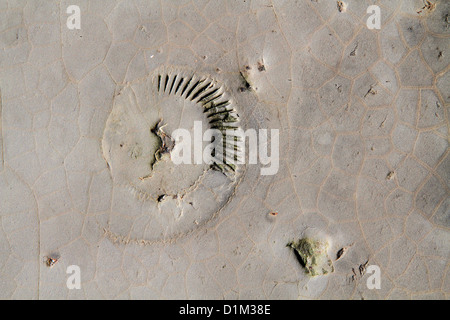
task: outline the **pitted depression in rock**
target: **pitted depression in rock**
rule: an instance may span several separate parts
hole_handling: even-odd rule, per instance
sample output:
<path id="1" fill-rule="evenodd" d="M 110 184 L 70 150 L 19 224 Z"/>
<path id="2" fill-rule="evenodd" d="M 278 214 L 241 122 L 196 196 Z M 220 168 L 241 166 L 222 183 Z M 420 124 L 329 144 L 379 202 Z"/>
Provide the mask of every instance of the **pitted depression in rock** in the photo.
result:
<path id="1" fill-rule="evenodd" d="M 106 124 L 102 142 L 103 155 L 106 160 L 116 187 L 127 189 L 135 200 L 135 206 L 142 205 L 148 209 L 148 216 L 155 219 L 154 232 L 151 236 L 147 235 L 145 239 L 165 238 L 184 233 L 208 220 L 221 208 L 233 191 L 237 174 L 236 167 L 213 152 L 214 163 L 196 162 L 193 154 L 191 163 L 176 164 L 172 158 L 179 142 L 173 136 L 174 131 L 179 129 L 186 130 L 192 138 L 190 142 L 193 152 L 197 149 L 209 151 L 207 147 L 214 143 L 214 137 L 209 141 L 203 140 L 203 130 L 216 129 L 224 135 L 227 129 L 238 128 L 239 119 L 233 105 L 233 99 L 220 83 L 208 76 L 173 68 L 166 68 L 158 70 L 144 79 L 137 80 L 119 89 L 115 96 L 113 107 Z M 143 235 L 136 235 L 137 239 Z M 198 130 L 200 125 L 202 132 Z"/>

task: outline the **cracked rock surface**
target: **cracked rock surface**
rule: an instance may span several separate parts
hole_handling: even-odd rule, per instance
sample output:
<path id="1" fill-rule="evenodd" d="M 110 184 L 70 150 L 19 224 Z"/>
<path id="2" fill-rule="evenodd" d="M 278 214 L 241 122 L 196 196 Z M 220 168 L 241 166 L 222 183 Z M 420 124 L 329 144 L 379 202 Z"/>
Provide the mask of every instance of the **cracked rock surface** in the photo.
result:
<path id="1" fill-rule="evenodd" d="M 449 119 L 450 1 L 434 0 L 427 7 L 422 0 L 354 0 L 338 1 L 228 0 L 0 0 L 0 299 L 8 299 L 330 299 L 448 299 L 450 295 Z M 192 130 L 192 120 L 201 120 L 205 128 L 212 124 L 195 99 L 205 98 L 200 90 L 193 101 L 170 93 L 177 88 L 174 72 L 213 80 L 230 99 L 243 129 L 279 129 L 279 169 L 275 175 L 260 175 L 261 164 L 239 166 L 232 178 L 203 164 L 175 168 L 164 156 L 155 160 L 163 132 L 169 136 L 181 124 Z M 326 236 L 333 271 L 310 278 L 287 243 L 304 238 L 311 227 Z M 68 290 L 66 267 L 77 264 L 81 271 L 81 290 Z M 374 4 L 381 8 L 381 30 L 367 28 L 367 7 Z M 72 30 L 66 25 L 69 5 L 80 7 L 81 28 Z M 381 289 L 370 290 L 366 284 L 371 264 L 380 267 Z M 169 73 L 173 82 L 164 83 L 164 94 L 158 92 L 157 75 Z M 162 118 L 166 126 L 157 134 L 150 132 Z M 219 120 L 235 121 L 232 112 Z"/>

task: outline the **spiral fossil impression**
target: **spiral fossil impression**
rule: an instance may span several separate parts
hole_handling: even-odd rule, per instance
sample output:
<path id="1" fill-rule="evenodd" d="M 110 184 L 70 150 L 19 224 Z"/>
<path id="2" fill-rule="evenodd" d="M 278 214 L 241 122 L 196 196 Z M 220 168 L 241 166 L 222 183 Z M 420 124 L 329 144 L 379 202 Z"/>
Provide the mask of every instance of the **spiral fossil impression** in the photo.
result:
<path id="1" fill-rule="evenodd" d="M 214 141 L 203 141 L 201 136 L 199 142 L 194 129 L 194 122 L 201 122 L 203 130 L 216 129 L 223 137 L 234 129 L 238 129 L 239 117 L 233 106 L 233 100 L 229 93 L 215 80 L 210 77 L 170 68 L 157 70 L 154 74 L 125 85 L 115 96 L 113 107 L 106 124 L 102 142 L 103 155 L 108 164 L 115 186 L 127 188 L 138 200 L 153 203 L 165 203 L 156 210 L 148 210 L 148 216 L 155 215 L 156 220 L 164 218 L 164 222 L 159 221 L 156 225 L 161 225 L 154 235 L 168 235 L 182 232 L 211 218 L 226 202 L 232 193 L 236 184 L 237 166 L 228 161 L 228 156 L 236 154 L 238 137 L 223 139 L 218 142 L 223 144 L 222 153 L 212 153 L 213 163 L 203 163 L 175 164 L 170 157 L 177 144 L 172 133 L 177 129 L 181 128 L 188 131 L 195 141 L 190 142 L 194 145 L 200 143 L 203 150 Z M 188 215 L 184 213 L 195 207 L 196 211 Z M 169 212 L 165 217 L 164 209 Z"/>

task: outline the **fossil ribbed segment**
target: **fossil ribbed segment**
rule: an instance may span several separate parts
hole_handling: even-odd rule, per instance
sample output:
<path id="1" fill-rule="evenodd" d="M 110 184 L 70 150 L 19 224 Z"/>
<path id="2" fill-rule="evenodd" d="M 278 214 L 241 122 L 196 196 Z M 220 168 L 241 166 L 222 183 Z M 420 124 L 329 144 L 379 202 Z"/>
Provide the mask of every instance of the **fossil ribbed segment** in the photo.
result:
<path id="1" fill-rule="evenodd" d="M 227 173 L 232 173 L 236 171 L 236 165 L 229 161 L 231 156 L 236 161 L 235 154 L 238 146 L 231 141 L 239 138 L 235 135 L 230 136 L 226 139 L 227 129 L 229 133 L 238 128 L 239 116 L 233 106 L 230 96 L 218 82 L 206 76 L 200 76 L 193 74 L 178 72 L 169 72 L 163 71 L 157 74 L 157 90 L 160 95 L 167 96 L 173 95 L 195 103 L 200 105 L 207 118 L 208 128 L 219 130 L 222 134 L 223 152 L 219 154 L 213 154 L 214 161 L 211 168 Z"/>

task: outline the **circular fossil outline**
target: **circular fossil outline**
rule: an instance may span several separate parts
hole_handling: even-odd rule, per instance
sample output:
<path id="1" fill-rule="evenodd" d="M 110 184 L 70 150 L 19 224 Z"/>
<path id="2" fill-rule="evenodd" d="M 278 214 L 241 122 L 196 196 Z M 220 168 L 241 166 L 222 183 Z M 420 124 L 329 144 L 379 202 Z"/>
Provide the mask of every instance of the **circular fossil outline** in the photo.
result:
<path id="1" fill-rule="evenodd" d="M 150 84 L 149 92 L 158 95 L 176 95 L 201 106 L 211 129 L 217 129 L 224 134 L 227 129 L 239 129 L 239 116 L 234 107 L 234 101 L 224 84 L 211 77 L 178 67 L 166 67 L 162 66 L 151 74 L 127 84 L 127 86 L 139 82 Z M 246 171 L 246 165 L 242 166 L 243 170 L 238 171 L 236 166 L 224 160 L 222 163 L 216 161 L 209 168 L 223 173 L 229 182 L 226 196 L 221 201 L 217 201 L 218 207 L 208 212 L 203 212 L 201 222 L 184 230 L 177 230 L 169 235 L 147 239 L 132 238 L 115 233 L 108 229 L 104 229 L 105 235 L 115 242 L 145 244 L 170 243 L 181 239 L 215 220 L 218 216 L 231 201 Z M 118 186 L 126 186 L 139 200 L 148 200 L 149 198 L 131 184 L 118 184 Z M 232 151 L 239 150 L 234 143 Z M 234 141 L 238 141 L 240 137 L 236 135 Z M 151 104 L 151 100 L 147 97 L 146 102 Z M 198 182 L 204 178 L 200 176 Z M 196 189 L 193 185 L 190 189 Z M 212 171 L 208 169 L 205 173 Z M 153 129 L 157 130 L 158 125 Z M 187 190 L 186 194 L 191 191 Z"/>

